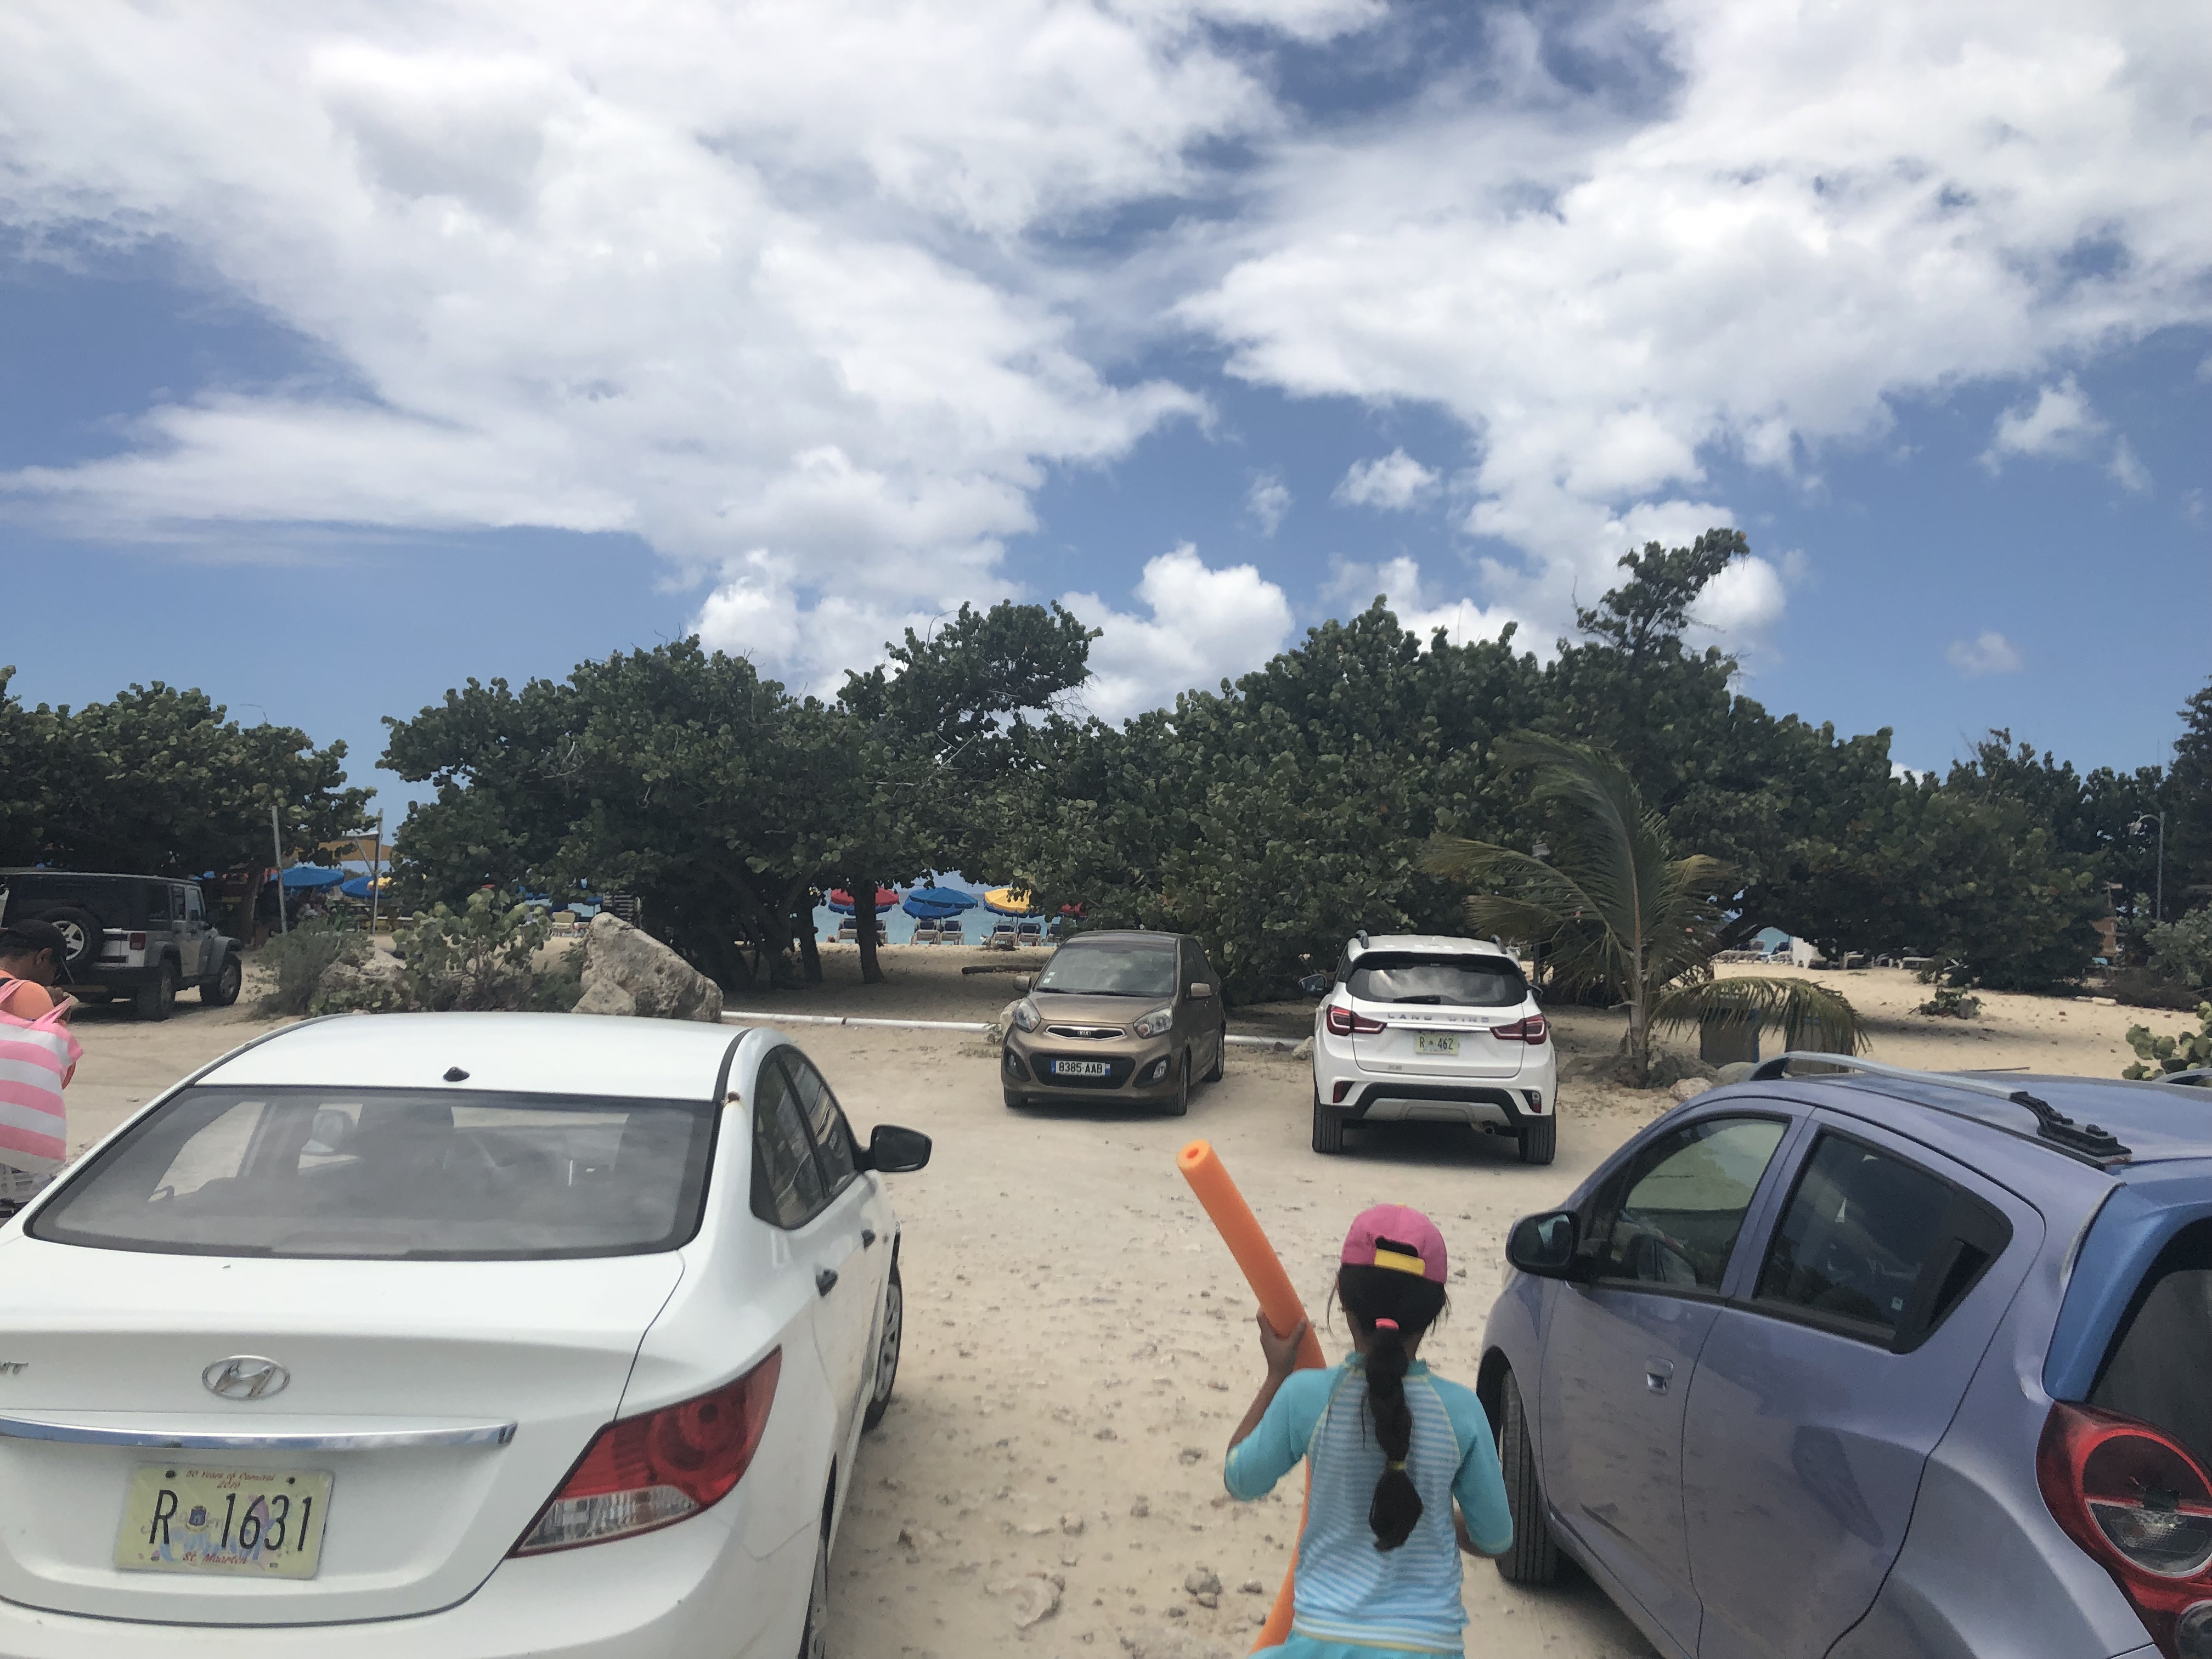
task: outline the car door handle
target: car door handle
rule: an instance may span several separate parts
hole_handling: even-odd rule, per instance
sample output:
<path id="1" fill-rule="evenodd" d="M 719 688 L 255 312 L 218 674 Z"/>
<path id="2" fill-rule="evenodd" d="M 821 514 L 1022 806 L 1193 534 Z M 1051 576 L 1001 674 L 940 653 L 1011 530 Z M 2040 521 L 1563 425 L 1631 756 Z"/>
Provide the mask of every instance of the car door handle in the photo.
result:
<path id="1" fill-rule="evenodd" d="M 1644 1370 L 1647 1389 L 1655 1395 L 1667 1394 L 1675 1367 L 1674 1362 L 1662 1358 L 1647 1359 Z"/>
<path id="2" fill-rule="evenodd" d="M 815 1279 L 818 1294 L 827 1297 L 838 1282 L 839 1275 L 836 1270 L 824 1267 L 817 1270 Z"/>
<path id="3" fill-rule="evenodd" d="M 877 1234 L 872 1228 L 863 1228 L 860 1236 L 863 1249 L 871 1248 L 876 1241 Z"/>

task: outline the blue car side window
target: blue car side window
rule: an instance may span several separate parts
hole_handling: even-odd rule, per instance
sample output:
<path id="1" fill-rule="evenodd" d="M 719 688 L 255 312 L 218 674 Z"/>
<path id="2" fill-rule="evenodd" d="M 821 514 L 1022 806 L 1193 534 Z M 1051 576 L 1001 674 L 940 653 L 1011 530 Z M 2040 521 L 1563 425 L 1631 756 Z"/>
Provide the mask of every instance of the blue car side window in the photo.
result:
<path id="1" fill-rule="evenodd" d="M 1767 1249 L 1754 1292 L 1755 1302 L 1798 1310 L 1839 1330 L 1886 1345 L 1911 1346 L 1934 1331 L 2008 1242 L 2010 1225 L 1995 1211 L 1934 1173 L 1844 1135 L 1824 1132 L 1807 1161 Z"/>
<path id="2" fill-rule="evenodd" d="M 1723 1117 L 1701 1120 L 1655 1142 L 1610 1184 L 1588 1231 L 1591 1276 L 1601 1280 L 1624 1280 L 1670 1290 L 1718 1292 L 1752 1199 L 1789 1126 L 1782 1120 L 1761 1117 Z"/>

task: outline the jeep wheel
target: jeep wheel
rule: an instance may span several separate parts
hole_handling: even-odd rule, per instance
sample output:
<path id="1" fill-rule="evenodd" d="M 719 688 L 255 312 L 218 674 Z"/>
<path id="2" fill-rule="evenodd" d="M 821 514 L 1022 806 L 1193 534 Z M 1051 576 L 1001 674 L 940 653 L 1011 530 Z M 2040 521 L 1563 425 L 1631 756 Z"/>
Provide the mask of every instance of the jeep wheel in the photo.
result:
<path id="1" fill-rule="evenodd" d="M 133 1011 L 137 1018 L 152 1021 L 167 1020 L 173 1011 L 176 995 L 176 974 L 173 965 L 164 962 L 160 967 L 156 979 L 137 988 Z"/>
<path id="2" fill-rule="evenodd" d="M 105 941 L 105 925 L 90 911 L 79 906 L 58 905 L 38 913 L 35 918 L 54 926 L 63 937 L 65 947 L 64 964 L 74 975 L 81 970 L 89 970 L 99 956 Z"/>
<path id="3" fill-rule="evenodd" d="M 229 1006 L 238 1000 L 242 984 L 242 964 L 235 954 L 228 957 L 219 975 L 215 979 L 203 981 L 199 987 L 200 1000 L 204 1006 L 217 1007 Z"/>

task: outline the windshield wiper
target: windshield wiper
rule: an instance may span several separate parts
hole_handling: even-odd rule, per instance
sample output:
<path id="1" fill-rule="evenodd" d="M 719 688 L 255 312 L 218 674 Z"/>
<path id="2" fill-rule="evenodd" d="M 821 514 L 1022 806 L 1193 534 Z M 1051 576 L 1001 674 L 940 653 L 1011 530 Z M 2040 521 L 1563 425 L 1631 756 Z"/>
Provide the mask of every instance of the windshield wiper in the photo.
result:
<path id="1" fill-rule="evenodd" d="M 1078 995 L 1109 995 L 1120 997 L 1133 997 L 1159 994 L 1095 988 L 1075 988 L 1055 986 L 1037 986 L 1036 989 L 1065 994 Z"/>

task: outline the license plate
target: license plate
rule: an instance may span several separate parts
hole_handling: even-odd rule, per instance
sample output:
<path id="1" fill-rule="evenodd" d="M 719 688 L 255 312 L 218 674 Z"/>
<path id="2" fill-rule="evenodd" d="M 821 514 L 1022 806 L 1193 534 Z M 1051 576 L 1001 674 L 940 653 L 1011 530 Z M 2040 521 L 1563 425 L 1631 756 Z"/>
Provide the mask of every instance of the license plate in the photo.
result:
<path id="1" fill-rule="evenodd" d="M 118 1569 L 310 1578 L 318 1569 L 333 1477 L 328 1471 L 216 1469 L 180 1462 L 139 1465 L 128 1489 L 114 1559 Z"/>
<path id="2" fill-rule="evenodd" d="M 1423 1055 L 1456 1055 L 1459 1052 L 1459 1038 L 1456 1035 L 1424 1034 L 1415 1036 L 1415 1053 Z"/>
<path id="3" fill-rule="evenodd" d="M 1110 1067 L 1105 1061 L 1057 1060 L 1053 1062 L 1053 1073 L 1058 1076 L 1089 1078 L 1103 1078 L 1109 1075 Z"/>

